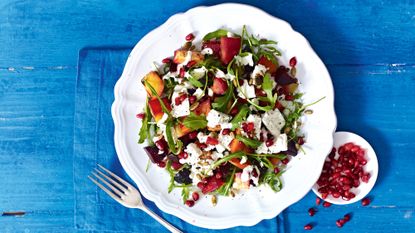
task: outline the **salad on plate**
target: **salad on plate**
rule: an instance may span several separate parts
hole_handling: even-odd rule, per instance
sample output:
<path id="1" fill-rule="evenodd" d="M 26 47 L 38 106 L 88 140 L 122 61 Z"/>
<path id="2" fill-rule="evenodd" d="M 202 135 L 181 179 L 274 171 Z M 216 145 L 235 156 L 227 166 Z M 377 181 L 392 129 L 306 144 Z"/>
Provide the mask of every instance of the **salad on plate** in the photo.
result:
<path id="1" fill-rule="evenodd" d="M 288 65 L 282 65 L 278 58 L 281 54 L 276 47 L 277 42 L 249 34 L 244 26 L 240 35 L 224 29 L 219 29 L 205 35 L 200 43 L 195 43 L 195 36 L 191 33 L 185 37 L 186 42 L 182 47 L 174 51 L 174 56 L 163 59 L 160 65 L 155 64 L 154 70 L 145 75 L 141 80 L 147 93 L 147 101 L 143 112 L 136 115 L 142 122 L 138 142 L 148 144 L 144 149 L 149 157 L 149 161 L 166 170 L 170 176 L 169 192 L 176 188 L 182 188 L 183 202 L 190 207 L 194 205 L 201 194 L 212 195 L 212 203 L 216 204 L 216 195 L 231 196 L 258 186 L 265 185 L 277 192 L 284 187 L 280 178 L 291 157 L 297 155 L 305 141 L 304 136 L 301 131 L 301 116 L 312 113 L 307 107 L 317 102 L 306 105 L 301 101 L 302 93 L 298 92 L 299 81 L 296 77 L 297 61 L 295 57 L 291 58 Z"/>

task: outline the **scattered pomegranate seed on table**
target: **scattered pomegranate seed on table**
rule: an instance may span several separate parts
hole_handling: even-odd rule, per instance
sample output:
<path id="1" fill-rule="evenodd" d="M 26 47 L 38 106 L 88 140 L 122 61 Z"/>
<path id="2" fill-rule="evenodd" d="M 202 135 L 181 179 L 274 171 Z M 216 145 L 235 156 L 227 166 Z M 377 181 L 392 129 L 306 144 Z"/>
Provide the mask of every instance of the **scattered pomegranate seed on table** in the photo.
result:
<path id="1" fill-rule="evenodd" d="M 310 224 L 308 224 L 304 226 L 304 230 L 312 230 L 313 228 L 314 227 Z"/>
<path id="2" fill-rule="evenodd" d="M 367 198 L 362 199 L 361 204 L 363 205 L 361 206 L 366 206 L 370 204 L 370 199 L 366 197 Z"/>
<path id="3" fill-rule="evenodd" d="M 310 216 L 314 216 L 316 212 L 317 211 L 313 208 L 310 208 L 308 211 L 308 212 Z"/>
<path id="4" fill-rule="evenodd" d="M 318 197 L 316 197 L 316 205 L 320 205 L 321 201 L 322 200 Z"/>
<path id="5" fill-rule="evenodd" d="M 337 220 L 336 223 L 337 227 L 341 228 L 342 226 L 343 228 L 344 223 L 341 222 L 343 221 Z"/>
<path id="6" fill-rule="evenodd" d="M 350 221 L 351 217 L 351 215 L 349 214 L 345 214 L 343 219 L 347 222 Z"/>
<path id="7" fill-rule="evenodd" d="M 171 63 L 172 60 L 169 58 L 164 58 L 162 61 L 162 63 L 166 64 Z"/>
<path id="8" fill-rule="evenodd" d="M 331 206 L 331 203 L 329 202 L 325 202 L 327 201 L 323 202 L 323 207 L 326 207 L 327 208 Z"/>
<path id="9" fill-rule="evenodd" d="M 145 117 L 145 113 L 139 113 L 135 116 L 137 117 L 135 118 L 142 119 Z"/>

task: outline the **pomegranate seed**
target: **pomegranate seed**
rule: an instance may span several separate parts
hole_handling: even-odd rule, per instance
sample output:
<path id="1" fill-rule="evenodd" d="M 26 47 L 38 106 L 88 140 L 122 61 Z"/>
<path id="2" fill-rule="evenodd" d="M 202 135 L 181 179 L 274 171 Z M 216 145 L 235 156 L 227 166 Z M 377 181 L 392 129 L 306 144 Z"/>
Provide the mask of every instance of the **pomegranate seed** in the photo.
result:
<path id="1" fill-rule="evenodd" d="M 217 172 L 215 175 L 215 176 L 217 179 L 221 179 L 222 177 L 222 173 L 221 172 Z"/>
<path id="2" fill-rule="evenodd" d="M 308 214 L 311 216 L 314 216 L 316 212 L 317 211 L 313 208 L 311 208 L 308 210 Z"/>
<path id="3" fill-rule="evenodd" d="M 362 165 L 366 165 L 367 164 L 367 160 L 362 159 L 361 161 L 360 159 L 360 164 Z"/>
<path id="4" fill-rule="evenodd" d="M 324 203 L 323 201 L 323 207 L 326 207 L 327 208 L 331 206 L 331 203 L 325 201 Z"/>
<path id="5" fill-rule="evenodd" d="M 169 58 L 164 58 L 162 61 L 162 63 L 167 64 L 172 62 L 173 61 Z"/>
<path id="6" fill-rule="evenodd" d="M 273 138 L 269 138 L 266 142 L 266 146 L 269 147 L 273 145 L 274 143 L 274 139 Z"/>
<path id="7" fill-rule="evenodd" d="M 199 199 L 199 195 L 198 192 L 193 192 L 192 194 L 192 198 L 195 202 L 196 201 Z"/>
<path id="8" fill-rule="evenodd" d="M 209 145 L 218 145 L 219 143 L 218 139 L 211 137 L 207 137 L 206 144 Z"/>
<path id="9" fill-rule="evenodd" d="M 198 132 L 196 131 L 192 131 L 194 132 L 190 132 L 188 135 L 189 139 L 196 139 L 197 137 Z"/>
<path id="10" fill-rule="evenodd" d="M 161 161 L 157 163 L 158 166 L 162 168 L 164 168 L 166 165 L 164 161 Z"/>
<path id="11" fill-rule="evenodd" d="M 292 67 L 295 67 L 297 63 L 297 61 L 296 57 L 292 57 L 289 61 L 289 65 Z"/>
<path id="12" fill-rule="evenodd" d="M 200 149 L 206 149 L 207 147 L 207 145 L 203 143 L 201 143 L 198 145 Z"/>
<path id="13" fill-rule="evenodd" d="M 254 177 L 258 177 L 258 174 L 256 170 L 253 170 L 252 173 L 253 178 Z"/>
<path id="14" fill-rule="evenodd" d="M 363 182 L 368 183 L 368 182 L 370 178 L 370 174 L 366 173 L 367 174 L 364 174 L 361 178 Z"/>
<path id="15" fill-rule="evenodd" d="M 145 113 L 138 113 L 136 116 L 136 118 L 140 119 L 144 119 L 145 115 Z"/>
<path id="16" fill-rule="evenodd" d="M 255 126 L 253 122 L 246 122 L 242 124 L 242 129 L 247 133 L 249 133 L 253 131 Z"/>
<path id="17" fill-rule="evenodd" d="M 222 131 L 222 135 L 226 135 L 230 134 L 231 130 L 229 129 L 223 129 Z"/>
<path id="18" fill-rule="evenodd" d="M 189 156 L 188 155 L 186 152 L 182 151 L 182 152 L 178 154 L 179 159 L 185 159 Z"/>
<path id="19" fill-rule="evenodd" d="M 322 200 L 318 197 L 316 197 L 316 205 L 320 205 L 321 201 Z"/>
<path id="20" fill-rule="evenodd" d="M 162 151 L 165 151 L 166 150 L 168 146 L 166 141 L 163 139 L 161 139 L 157 141 L 156 140 L 155 144 L 158 149 Z"/>
<path id="21" fill-rule="evenodd" d="M 184 203 L 189 207 L 195 206 L 194 205 L 194 201 L 192 200 L 188 200 Z"/>
<path id="22" fill-rule="evenodd" d="M 290 159 L 286 158 L 281 161 L 281 162 L 286 165 L 287 163 L 288 165 L 289 160 Z"/>
<path id="23" fill-rule="evenodd" d="M 187 41 L 191 41 L 196 37 L 191 33 L 189 34 L 185 37 L 186 42 Z"/>
<path id="24" fill-rule="evenodd" d="M 235 107 L 231 109 L 230 114 L 231 115 L 233 116 L 237 114 L 239 111 L 237 107 Z"/>
<path id="25" fill-rule="evenodd" d="M 279 168 L 277 167 L 274 168 L 274 173 L 277 174 L 280 172 Z"/>
<path id="26" fill-rule="evenodd" d="M 196 96 L 190 96 L 189 99 L 189 103 L 192 104 L 196 102 L 197 98 Z"/>
<path id="27" fill-rule="evenodd" d="M 304 226 L 304 230 L 312 230 L 313 226 L 310 224 L 308 224 Z"/>
<path id="28" fill-rule="evenodd" d="M 337 220 L 336 223 L 337 227 L 341 228 L 342 226 L 343 228 L 343 222 L 342 224 L 340 220 Z"/>
<path id="29" fill-rule="evenodd" d="M 303 137 L 298 137 L 297 142 L 299 145 L 303 145 L 305 142 Z"/>
<path id="30" fill-rule="evenodd" d="M 293 101 L 294 100 L 294 96 L 290 95 L 285 95 L 285 100 L 289 101 Z"/>
<path id="31" fill-rule="evenodd" d="M 322 199 L 326 199 L 328 195 L 328 193 L 321 193 L 322 197 Z M 323 204 L 324 206 L 324 203 Z"/>
<path id="32" fill-rule="evenodd" d="M 174 170 L 179 170 L 182 166 L 183 165 L 177 162 L 172 162 L 171 165 Z"/>
<path id="33" fill-rule="evenodd" d="M 340 193 L 339 192 L 336 192 L 332 193 L 332 196 L 335 198 L 339 198 L 340 197 Z"/>
<path id="34" fill-rule="evenodd" d="M 365 197 L 367 198 L 362 199 L 361 204 L 363 205 L 361 206 L 366 206 L 370 204 L 370 202 L 371 202 L 369 198 Z"/>
<path id="35" fill-rule="evenodd" d="M 350 221 L 351 215 L 349 214 L 345 214 L 343 219 L 347 222 Z"/>
<path id="36" fill-rule="evenodd" d="M 203 182 L 199 182 L 197 185 L 197 186 L 199 189 L 203 189 L 205 185 Z"/>

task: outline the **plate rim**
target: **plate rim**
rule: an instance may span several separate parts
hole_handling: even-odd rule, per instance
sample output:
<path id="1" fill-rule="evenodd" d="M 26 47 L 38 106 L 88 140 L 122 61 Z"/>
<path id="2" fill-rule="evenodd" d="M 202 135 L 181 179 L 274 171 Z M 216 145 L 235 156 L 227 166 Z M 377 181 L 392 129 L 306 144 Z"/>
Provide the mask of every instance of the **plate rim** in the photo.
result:
<path id="1" fill-rule="evenodd" d="M 329 111 L 330 116 L 333 121 L 332 136 L 335 132 L 337 127 L 337 119 L 334 107 L 334 90 L 330 75 L 327 68 L 312 47 L 306 38 L 298 32 L 294 30 L 288 22 L 271 15 L 264 11 L 256 7 L 250 5 L 235 3 L 224 3 L 211 6 L 200 6 L 192 8 L 185 12 L 176 14 L 172 16 L 164 23 L 147 33 L 134 47 L 129 55 L 125 66 L 121 76 L 114 88 L 114 101 L 111 108 L 111 112 L 114 123 L 114 143 L 118 158 L 122 166 L 126 172 L 138 186 L 142 195 L 147 199 L 155 203 L 158 208 L 164 212 L 171 214 L 195 226 L 211 229 L 224 229 L 239 226 L 251 226 L 256 224 L 265 219 L 270 219 L 275 217 L 288 207 L 302 199 L 309 191 L 295 198 L 293 202 L 288 202 L 278 211 L 263 213 L 258 217 L 249 216 L 249 218 L 243 218 L 243 216 L 232 216 L 237 219 L 234 221 L 224 221 L 220 222 L 216 221 L 214 225 L 206 222 L 210 218 L 201 216 L 196 216 L 203 221 L 195 221 L 187 215 L 192 215 L 191 211 L 184 209 L 171 208 L 162 200 L 161 195 L 152 196 L 147 188 L 140 183 L 141 178 L 137 177 L 130 164 L 128 164 L 123 156 L 128 153 L 120 143 L 122 127 L 120 125 L 123 118 L 122 114 L 120 114 L 123 97 L 121 89 L 122 85 L 126 80 L 132 64 L 131 58 L 138 52 L 138 47 L 142 50 L 146 49 L 149 45 L 148 40 L 162 33 L 182 17 L 188 14 L 193 14 L 198 11 L 201 11 L 223 7 L 236 8 L 244 8 L 255 13 L 261 14 L 261 17 L 266 17 L 273 21 L 283 24 L 305 43 L 305 45 L 315 57 L 316 61 L 323 70 L 324 74 L 322 76 L 327 77 L 331 88 L 329 90 L 332 100 Z M 311 190 L 313 185 L 320 175 L 318 174 L 313 183 L 307 190 Z M 321 167 L 315 168 L 321 171 L 325 160 L 321 160 Z M 331 149 L 332 145 L 329 145 L 327 155 Z M 333 136 L 331 142 L 333 145 Z"/>

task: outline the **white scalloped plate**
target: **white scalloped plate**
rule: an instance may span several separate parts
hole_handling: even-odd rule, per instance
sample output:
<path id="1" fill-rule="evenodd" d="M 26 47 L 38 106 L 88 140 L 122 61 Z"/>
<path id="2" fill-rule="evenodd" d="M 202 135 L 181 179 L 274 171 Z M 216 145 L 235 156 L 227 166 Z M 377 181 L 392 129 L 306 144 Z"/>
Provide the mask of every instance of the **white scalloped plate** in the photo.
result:
<path id="1" fill-rule="evenodd" d="M 164 24 L 147 34 L 133 49 L 128 59 L 122 75 L 114 88 L 115 100 L 112 107 L 112 114 L 115 126 L 114 142 L 119 159 L 123 167 L 131 178 L 135 181 L 144 197 L 154 202 L 162 211 L 176 216 L 196 226 L 214 229 L 222 229 L 237 226 L 249 226 L 257 224 L 260 220 L 273 218 L 286 208 L 299 200 L 308 192 L 319 177 L 326 156 L 330 151 L 333 144 L 333 136 L 336 126 L 336 118 L 334 110 L 334 95 L 331 80 L 327 69 L 302 35 L 292 29 L 288 23 L 272 16 L 254 7 L 238 4 L 223 4 L 209 7 L 196 7 L 184 13 L 175 15 L 168 19 Z M 190 208 L 182 204 L 179 189 L 167 194 L 169 178 L 168 173 L 154 165 L 146 173 L 145 169 L 148 159 L 141 145 L 137 144 L 138 134 L 140 123 L 135 116 L 144 106 L 146 94 L 139 81 L 152 67 L 152 61 L 158 61 L 172 55 L 174 50 L 182 45 L 187 34 L 193 32 L 196 36 L 196 41 L 200 41 L 202 36 L 219 28 L 227 28 L 237 33 L 241 31 L 243 25 L 247 25 L 248 31 L 266 38 L 278 41 L 278 48 L 283 54 L 279 61 L 285 65 L 292 56 L 296 56 L 298 61 L 297 70 L 297 75 L 301 83 L 301 91 L 306 92 L 303 98 L 305 103 L 310 103 L 325 96 L 326 98 L 312 107 L 314 113 L 304 117 L 304 130 L 307 142 L 304 147 L 306 154 L 301 153 L 290 162 L 287 170 L 282 177 L 284 187 L 280 192 L 275 193 L 266 187 L 250 190 L 234 198 L 226 197 L 219 197 L 217 206 L 213 207 L 209 198 L 202 198 L 194 207 Z"/>

